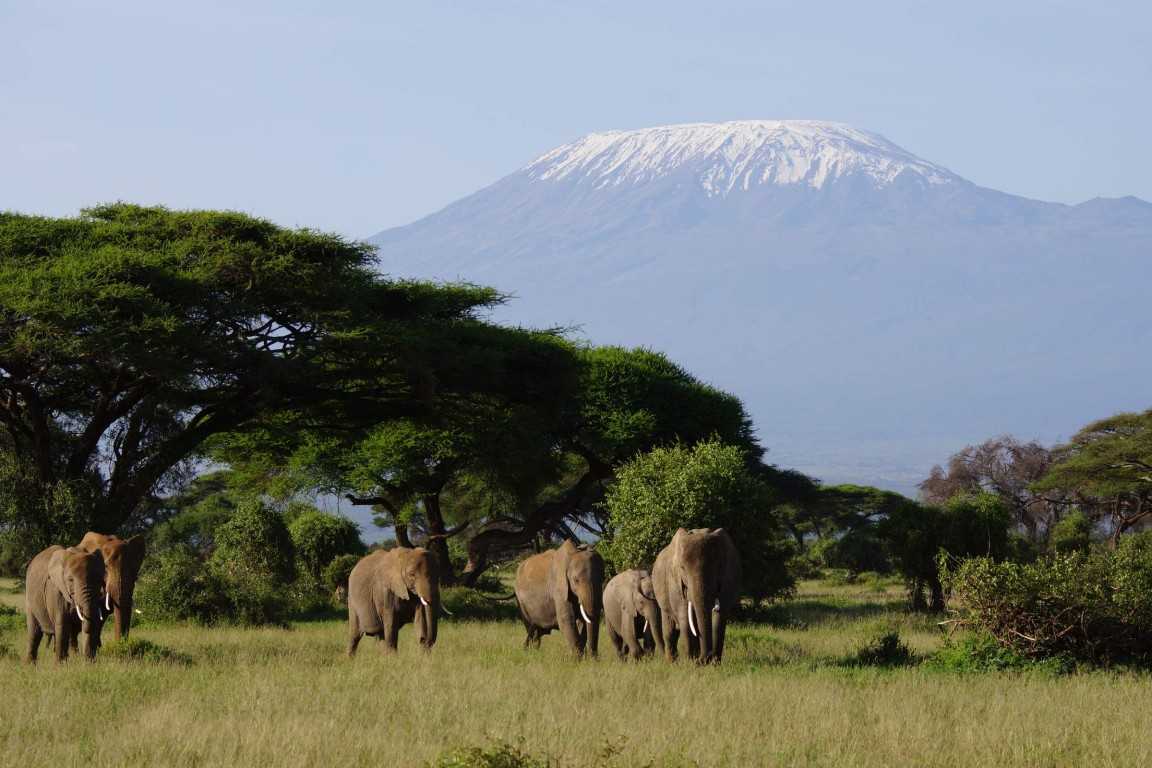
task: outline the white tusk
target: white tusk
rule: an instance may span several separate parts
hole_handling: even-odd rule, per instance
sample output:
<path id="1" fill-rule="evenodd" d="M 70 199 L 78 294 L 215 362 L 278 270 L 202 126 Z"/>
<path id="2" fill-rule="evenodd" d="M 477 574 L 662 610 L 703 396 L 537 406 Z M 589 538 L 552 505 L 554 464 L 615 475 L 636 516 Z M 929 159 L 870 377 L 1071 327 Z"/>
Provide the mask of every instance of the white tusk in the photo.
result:
<path id="1" fill-rule="evenodd" d="M 79 619 L 83 622 L 84 618 L 81 612 L 78 604 L 76 604 L 76 612 Z"/>
<path id="2" fill-rule="evenodd" d="M 593 622 L 586 612 L 582 603 L 579 603 L 580 612 L 585 622 L 590 626 L 591 626 Z"/>
<path id="3" fill-rule="evenodd" d="M 110 594 L 106 592 L 106 598 L 105 607 L 106 611 L 111 612 L 112 609 L 110 601 Z"/>
<path id="4" fill-rule="evenodd" d="M 642 630 L 642 634 L 644 634 L 648 632 L 649 628 L 649 623 L 646 619 Z"/>
<path id="5" fill-rule="evenodd" d="M 138 614 L 142 615 L 142 611 L 138 609 L 134 609 L 134 611 L 137 615 Z"/>
<path id="6" fill-rule="evenodd" d="M 444 614 L 448 616 L 454 616 L 454 614 L 447 609 L 442 605 L 441 604 L 441 609 Z"/>
<path id="7" fill-rule="evenodd" d="M 691 634 L 695 637 L 700 637 L 694 622 L 694 608 L 690 600 L 688 603 L 688 621 Z"/>
<path id="8" fill-rule="evenodd" d="M 423 598 L 424 597 L 418 595 L 419 598 L 424 607 L 430 606 L 429 605 L 428 601 Z"/>
<path id="9" fill-rule="evenodd" d="M 720 602 L 718 598 L 713 608 L 713 612 L 716 613 L 720 612 L 721 608 L 720 607 Z"/>

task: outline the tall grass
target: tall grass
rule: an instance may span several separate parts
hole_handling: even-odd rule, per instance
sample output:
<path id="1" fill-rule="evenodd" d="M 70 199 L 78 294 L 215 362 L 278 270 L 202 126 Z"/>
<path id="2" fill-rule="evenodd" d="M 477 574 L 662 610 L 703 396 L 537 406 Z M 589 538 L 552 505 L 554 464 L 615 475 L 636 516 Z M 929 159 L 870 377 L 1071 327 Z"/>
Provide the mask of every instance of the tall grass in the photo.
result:
<path id="1" fill-rule="evenodd" d="M 0 655 L 0 760 L 4 765 L 35 766 L 82 762 L 89 765 L 235 766 L 422 765 L 449 750 L 501 741 L 560 765 L 727 765 L 925 766 L 1152 765 L 1152 740 L 1122 712 L 1138 716 L 1152 706 L 1152 680 L 1143 676 L 1100 673 L 1064 677 L 1008 674 L 950 675 L 919 668 L 867 668 L 840 663 L 882 631 L 897 630 L 917 654 L 929 653 L 941 643 L 933 621 L 902 613 L 898 594 L 857 586 L 808 583 L 790 610 L 772 612 L 773 624 L 735 626 L 722 668 L 703 668 L 652 661 L 627 665 L 607 656 L 591 664 L 569 660 L 556 633 L 536 652 L 521 651 L 522 630 L 515 622 L 444 622 L 437 647 L 429 655 L 418 652 L 410 627 L 403 631 L 399 655 L 385 657 L 369 638 L 353 661 L 343 657 L 344 626 L 334 621 L 295 624 L 288 630 L 142 626 L 132 635 L 176 655 L 109 653 L 95 663 L 25 666 Z M 6 622 L 0 644 L 17 651 L 22 644 L 22 631 Z"/>

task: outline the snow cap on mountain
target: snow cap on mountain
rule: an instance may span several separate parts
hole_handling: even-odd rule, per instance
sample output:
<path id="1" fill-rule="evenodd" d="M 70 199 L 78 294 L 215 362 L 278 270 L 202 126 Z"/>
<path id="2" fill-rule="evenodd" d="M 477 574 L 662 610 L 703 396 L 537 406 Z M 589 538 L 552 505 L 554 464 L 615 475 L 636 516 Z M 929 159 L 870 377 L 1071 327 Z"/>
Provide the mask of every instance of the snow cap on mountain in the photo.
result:
<path id="1" fill-rule="evenodd" d="M 920 159 L 881 136 L 840 123 L 802 120 L 772 121 L 764 120 L 685 124 L 626 131 L 613 131 L 590 134 L 546 153 L 523 170 L 533 181 L 571 181 L 591 184 L 597 188 L 629 184 L 641 184 L 682 172 L 691 173 L 709 196 L 723 196 L 760 185 L 806 185 L 817 189 L 846 176 L 863 175 L 882 188 L 908 172 L 931 185 L 958 183 L 962 179 L 941 166 Z"/>

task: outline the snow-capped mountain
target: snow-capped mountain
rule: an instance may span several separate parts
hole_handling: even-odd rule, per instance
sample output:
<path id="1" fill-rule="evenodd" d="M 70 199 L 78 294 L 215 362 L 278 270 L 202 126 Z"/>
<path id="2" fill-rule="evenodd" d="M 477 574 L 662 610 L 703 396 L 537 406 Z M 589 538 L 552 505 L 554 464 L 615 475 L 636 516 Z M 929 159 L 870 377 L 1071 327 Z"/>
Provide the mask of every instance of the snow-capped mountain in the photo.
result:
<path id="1" fill-rule="evenodd" d="M 596 133 L 550 151 L 504 179 L 420 221 L 375 235 L 381 270 L 397 275 L 469 281 L 492 285 L 517 296 L 496 318 L 540 326 L 573 326 L 594 342 L 649 346 L 664 350 L 698 375 L 743 397 L 774 460 L 829 480 L 875 483 L 910 492 L 931 466 L 966 443 L 1004 432 L 1050 440 L 1065 437 L 1090 419 L 1152 404 L 1152 326 L 1147 321 L 1147 286 L 1152 275 L 1152 204 L 1133 198 L 1097 199 L 1073 206 L 1031 200 L 983 188 L 934 163 L 919 158 L 878 135 L 840 124 L 811 121 L 742 121 Z"/>

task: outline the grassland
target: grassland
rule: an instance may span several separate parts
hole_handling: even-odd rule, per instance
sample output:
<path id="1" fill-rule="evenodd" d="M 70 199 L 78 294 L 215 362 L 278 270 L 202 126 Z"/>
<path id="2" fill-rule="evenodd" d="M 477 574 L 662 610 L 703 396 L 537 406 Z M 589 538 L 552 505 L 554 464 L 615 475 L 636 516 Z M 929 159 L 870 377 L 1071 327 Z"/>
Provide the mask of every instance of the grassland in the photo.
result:
<path id="1" fill-rule="evenodd" d="M 776 611 L 771 624 L 741 625 L 732 630 L 724 666 L 716 669 L 651 662 L 624 665 L 608 657 L 591 664 L 568 660 L 557 635 L 548 636 L 539 652 L 522 651 L 522 629 L 514 622 L 444 622 L 438 646 L 429 655 L 417 652 L 409 629 L 402 634 L 400 655 L 385 658 L 369 640 L 354 661 L 343 658 L 344 626 L 336 620 L 299 623 L 286 630 L 141 625 L 134 634 L 175 653 L 170 660 L 116 659 L 114 646 L 96 663 L 21 665 L 22 618 L 8 615 L 0 626 L 0 760 L 4 765 L 295 766 L 422 765 L 454 747 L 506 742 L 558 765 L 1067 766 L 1135 766 L 1152 764 L 1152 742 L 1142 724 L 1152 705 L 1152 677 L 1101 672 L 1062 676 L 1010 673 L 952 674 L 915 666 L 890 669 L 849 666 L 843 662 L 874 635 L 895 628 L 916 652 L 927 656 L 943 642 L 934 621 L 902 612 L 897 586 L 807 582 L 791 605 Z"/>

